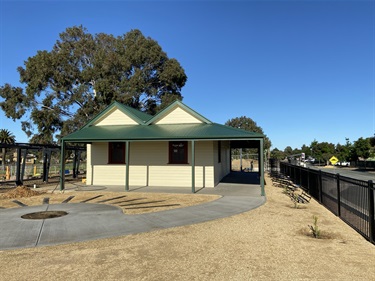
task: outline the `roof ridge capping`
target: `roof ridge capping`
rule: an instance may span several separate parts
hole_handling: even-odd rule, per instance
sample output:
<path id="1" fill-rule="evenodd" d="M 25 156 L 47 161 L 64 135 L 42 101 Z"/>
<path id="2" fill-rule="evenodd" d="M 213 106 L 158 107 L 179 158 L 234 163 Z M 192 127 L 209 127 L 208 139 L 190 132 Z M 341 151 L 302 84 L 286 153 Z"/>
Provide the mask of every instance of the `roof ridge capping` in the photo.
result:
<path id="1" fill-rule="evenodd" d="M 208 119 L 194 110 L 189 107 L 180 101 L 176 100 L 158 113 L 145 124 L 149 125 L 159 120 L 160 120 L 167 115 L 173 110 L 178 107 L 182 108 L 184 110 L 191 115 L 202 122 L 207 124 L 211 124 L 214 122 L 212 122 Z"/>

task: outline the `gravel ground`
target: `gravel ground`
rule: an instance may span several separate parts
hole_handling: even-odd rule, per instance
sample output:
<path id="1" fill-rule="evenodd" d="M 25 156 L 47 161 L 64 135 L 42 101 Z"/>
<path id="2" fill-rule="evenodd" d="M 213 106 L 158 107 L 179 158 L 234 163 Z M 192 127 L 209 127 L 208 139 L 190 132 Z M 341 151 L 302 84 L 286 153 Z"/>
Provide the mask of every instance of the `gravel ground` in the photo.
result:
<path id="1" fill-rule="evenodd" d="M 278 188 L 271 185 L 271 180 L 266 177 L 267 203 L 257 209 L 235 216 L 204 223 L 133 235 L 65 245 L 6 251 L 0 252 L 0 262 L 2 266 L 1 280 L 38 280 L 43 279 L 68 280 L 374 280 L 375 272 L 375 247 L 338 218 L 318 203 L 313 201 L 296 209 L 288 197 Z M 308 226 L 312 224 L 314 215 L 318 217 L 318 224 L 322 232 L 322 239 L 312 238 Z"/>

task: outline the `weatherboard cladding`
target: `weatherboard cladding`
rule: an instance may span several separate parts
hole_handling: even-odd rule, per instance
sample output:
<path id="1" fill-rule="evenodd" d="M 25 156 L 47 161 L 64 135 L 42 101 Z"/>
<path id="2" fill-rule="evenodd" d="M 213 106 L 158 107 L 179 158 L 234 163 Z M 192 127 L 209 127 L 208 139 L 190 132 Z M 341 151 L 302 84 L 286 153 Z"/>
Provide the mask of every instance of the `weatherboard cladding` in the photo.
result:
<path id="1" fill-rule="evenodd" d="M 201 115 L 192 110 L 182 103 L 177 101 L 153 117 L 152 116 L 116 102 L 113 103 L 81 129 L 63 138 L 65 141 L 86 142 L 114 141 L 119 140 L 123 141 L 130 140 L 144 141 L 157 140 L 189 140 L 193 139 L 198 140 L 219 139 L 259 139 L 265 137 L 261 134 L 247 131 L 219 124 L 213 123 Z M 195 120 L 201 121 L 201 123 L 165 124 L 158 124 L 158 121 L 165 119 L 170 114 L 176 113 L 176 108 L 180 108 L 186 113 L 194 118 L 180 118 L 180 122 Z M 104 120 L 117 108 L 140 125 L 113 125 L 119 124 L 118 120 L 110 124 Z M 98 123 L 102 125 L 97 126 Z"/>
<path id="2" fill-rule="evenodd" d="M 200 114 L 188 107 L 180 101 L 176 101 L 170 105 L 157 114 L 150 120 L 147 123 L 147 125 L 152 124 L 156 124 L 162 121 L 162 123 L 166 124 L 165 119 L 171 119 L 167 117 L 170 115 L 174 115 L 174 114 L 176 110 L 180 113 L 178 117 L 180 121 L 184 121 L 180 123 L 197 123 L 197 121 L 200 123 L 205 123 L 209 124 L 212 123 L 212 122 Z M 185 118 L 181 120 L 182 116 L 185 116 Z M 164 122 L 161 120 L 164 119 Z M 175 121 L 172 122 L 175 123 Z"/>
<path id="3" fill-rule="evenodd" d="M 186 123 L 190 124 L 197 123 L 202 123 L 202 121 L 196 118 L 181 108 L 177 107 L 167 115 L 161 119 L 154 123 L 155 124 L 159 125 L 166 124 L 177 124 Z"/>
<path id="4" fill-rule="evenodd" d="M 139 125 L 139 124 L 127 115 L 117 108 L 115 108 L 109 112 L 101 118 L 95 122 L 95 126 L 115 125 Z"/>
<path id="5" fill-rule="evenodd" d="M 191 186 L 191 165 L 178 165 L 168 164 L 168 143 L 164 141 L 154 141 L 151 146 L 144 142 L 135 142 L 130 145 L 129 160 L 129 184 L 132 186 Z M 108 164 L 108 142 L 97 142 L 88 145 L 88 163 L 91 168 L 87 170 L 87 184 L 92 185 L 125 185 L 125 173 L 124 165 Z M 195 161 L 195 183 L 196 187 L 214 187 L 215 183 L 214 178 L 218 176 L 214 173 L 215 157 L 217 154 L 217 148 L 214 141 L 206 141 L 202 142 L 198 142 L 195 147 L 196 156 Z M 191 163 L 191 155 L 188 153 L 188 162 Z M 187 150 L 191 151 L 191 145 L 189 142 Z"/>

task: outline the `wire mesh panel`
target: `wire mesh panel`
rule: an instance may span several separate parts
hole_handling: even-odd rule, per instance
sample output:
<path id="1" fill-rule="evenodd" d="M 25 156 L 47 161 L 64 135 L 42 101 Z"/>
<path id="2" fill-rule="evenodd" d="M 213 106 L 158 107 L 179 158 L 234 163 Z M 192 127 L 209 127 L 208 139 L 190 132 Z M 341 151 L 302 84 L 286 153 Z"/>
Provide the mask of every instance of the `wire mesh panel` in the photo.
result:
<path id="1" fill-rule="evenodd" d="M 336 175 L 327 173 L 322 173 L 322 204 L 324 205 L 331 211 L 336 215 L 338 215 L 338 203 L 337 188 Z"/>
<path id="2" fill-rule="evenodd" d="M 341 218 L 359 232 L 363 235 L 369 238 L 370 234 L 369 224 L 368 185 L 367 181 L 363 181 L 345 177 L 340 177 L 340 188 L 341 210 Z"/>
<path id="3" fill-rule="evenodd" d="M 319 201 L 319 185 L 320 179 L 319 181 L 320 174 L 319 176 L 319 171 L 311 170 L 309 170 L 307 176 L 308 177 L 309 191 L 308 189 L 309 194 L 317 200 Z"/>
<path id="4" fill-rule="evenodd" d="M 305 168 L 301 168 L 301 182 L 300 184 L 303 189 L 307 191 L 309 191 L 309 169 Z"/>
<path id="5" fill-rule="evenodd" d="M 295 172 L 294 183 L 298 185 L 301 185 L 301 167 L 297 166 L 295 166 L 295 170 L 294 168 Z"/>

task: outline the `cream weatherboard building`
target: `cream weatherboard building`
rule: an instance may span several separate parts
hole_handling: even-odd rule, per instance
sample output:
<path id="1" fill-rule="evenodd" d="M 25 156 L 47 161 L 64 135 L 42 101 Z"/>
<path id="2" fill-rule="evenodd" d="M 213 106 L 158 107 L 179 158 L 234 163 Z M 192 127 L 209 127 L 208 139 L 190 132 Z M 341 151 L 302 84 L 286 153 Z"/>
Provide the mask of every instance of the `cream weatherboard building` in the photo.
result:
<path id="1" fill-rule="evenodd" d="M 87 185 L 123 185 L 126 191 L 131 187 L 155 186 L 191 187 L 194 193 L 196 188 L 215 187 L 223 177 L 231 172 L 231 148 L 247 147 L 258 148 L 260 160 L 260 184 L 264 195 L 263 164 L 263 136 L 264 135 L 214 123 L 210 121 L 181 102 L 176 101 L 165 109 L 154 116 L 149 115 L 119 103 L 114 102 L 82 128 L 62 139 L 62 155 L 64 155 L 66 143 L 87 143 L 87 168 L 86 181 Z M 64 175 L 61 180 L 60 188 L 64 190 Z M 64 161 L 62 161 L 61 171 L 64 171 Z"/>

